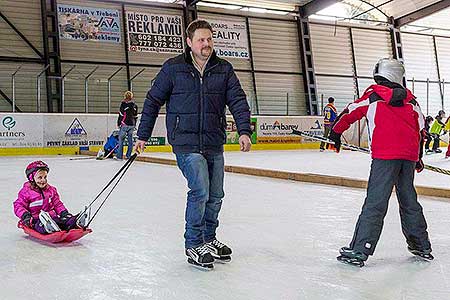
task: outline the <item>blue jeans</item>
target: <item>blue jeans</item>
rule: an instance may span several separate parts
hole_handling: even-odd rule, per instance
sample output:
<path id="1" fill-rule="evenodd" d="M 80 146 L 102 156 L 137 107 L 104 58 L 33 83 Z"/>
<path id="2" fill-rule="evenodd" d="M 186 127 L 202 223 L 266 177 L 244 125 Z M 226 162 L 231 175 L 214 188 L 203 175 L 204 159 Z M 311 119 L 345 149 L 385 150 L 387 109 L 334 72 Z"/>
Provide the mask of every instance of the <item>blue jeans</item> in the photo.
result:
<path id="1" fill-rule="evenodd" d="M 134 126 L 122 125 L 119 132 L 119 145 L 117 154 L 117 158 L 122 159 L 123 155 L 123 146 L 125 137 L 127 137 L 128 148 L 127 149 L 126 157 L 129 158 L 131 155 L 132 150 L 133 146 L 133 136 Z"/>
<path id="2" fill-rule="evenodd" d="M 216 229 L 219 224 L 218 217 L 221 207 L 224 194 L 223 188 L 224 174 L 224 160 L 223 153 L 215 154 L 185 153 L 181 154 L 176 154 L 177 162 L 179 168 L 182 172 L 187 181 L 189 191 L 187 194 L 187 203 L 185 215 L 185 247 L 188 248 L 196 247 L 213 240 L 216 235 Z"/>

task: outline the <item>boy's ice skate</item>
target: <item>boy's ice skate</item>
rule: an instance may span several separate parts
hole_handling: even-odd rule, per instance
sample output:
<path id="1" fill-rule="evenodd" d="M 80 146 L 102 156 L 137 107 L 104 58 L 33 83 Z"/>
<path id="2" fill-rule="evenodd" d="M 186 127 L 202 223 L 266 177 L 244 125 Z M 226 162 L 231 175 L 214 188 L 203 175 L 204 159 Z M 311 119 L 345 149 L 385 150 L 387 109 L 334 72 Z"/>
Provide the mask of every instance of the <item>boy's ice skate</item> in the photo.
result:
<path id="1" fill-rule="evenodd" d="M 350 248 L 346 247 L 342 247 L 339 251 L 341 255 L 337 257 L 337 260 L 343 263 L 349 264 L 350 265 L 362 267 L 364 266 L 364 262 L 367 260 L 368 256 L 363 253 L 357 252 L 354 250 Z"/>
<path id="2" fill-rule="evenodd" d="M 227 262 L 231 261 L 231 258 L 232 250 L 227 246 L 216 239 L 214 239 L 214 240 L 210 242 L 205 244 L 209 250 L 214 259 L 221 262 Z"/>
<path id="3" fill-rule="evenodd" d="M 425 260 L 430 261 L 434 259 L 434 257 L 431 253 L 431 249 L 427 249 L 423 250 L 415 249 L 410 246 L 408 246 L 408 251 L 414 255 L 419 257 Z"/>
<path id="4" fill-rule="evenodd" d="M 56 223 L 51 217 L 48 212 L 42 211 L 40 211 L 39 215 L 39 219 L 41 223 L 42 223 L 44 228 L 47 233 L 51 233 L 59 231 L 61 231 L 60 227 L 56 224 Z"/>
<path id="5" fill-rule="evenodd" d="M 213 262 L 214 264 L 214 258 L 209 251 L 209 249 L 206 244 L 193 248 L 188 248 L 184 251 L 188 257 L 188 263 L 189 263 L 202 268 L 205 269 L 213 269 L 214 267 Z"/>

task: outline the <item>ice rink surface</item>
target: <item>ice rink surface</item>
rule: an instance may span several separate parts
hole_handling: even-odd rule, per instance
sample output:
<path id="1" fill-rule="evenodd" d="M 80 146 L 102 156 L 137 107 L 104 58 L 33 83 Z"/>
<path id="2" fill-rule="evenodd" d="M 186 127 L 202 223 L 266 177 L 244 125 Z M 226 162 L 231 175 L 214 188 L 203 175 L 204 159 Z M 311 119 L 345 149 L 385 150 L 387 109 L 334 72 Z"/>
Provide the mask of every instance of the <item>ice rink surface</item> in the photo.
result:
<path id="1" fill-rule="evenodd" d="M 218 230 L 218 238 L 231 246 L 234 252 L 232 263 L 218 264 L 212 272 L 199 270 L 186 263 L 183 245 L 185 195 L 187 191 L 185 181 L 176 167 L 136 162 L 131 167 L 91 226 L 93 233 L 76 242 L 66 245 L 50 245 L 39 243 L 29 238 L 16 226 L 17 220 L 12 211 L 12 203 L 25 180 L 24 171 L 26 164 L 39 157 L 1 157 L 0 224 L 2 228 L 0 232 L 0 299 L 10 300 L 17 299 L 193 299 L 359 299 L 407 300 L 414 299 L 450 299 L 450 202 L 424 197 L 420 197 L 428 223 L 435 261 L 431 262 L 420 261 L 407 252 L 405 240 L 401 233 L 396 197 L 392 197 L 382 236 L 374 256 L 370 257 L 364 268 L 351 267 L 335 261 L 339 248 L 348 245 L 365 196 L 365 190 L 270 179 L 227 173 L 225 179 L 225 197 L 220 218 L 221 224 Z M 315 151 L 273 151 L 275 152 L 226 153 L 226 163 L 232 165 L 243 164 L 271 169 L 279 168 L 332 175 L 342 172 L 367 179 L 369 158 L 358 153 L 344 152 L 336 159 L 333 153 L 319 153 Z M 63 201 L 71 212 L 75 213 L 92 200 L 124 162 L 115 161 L 71 160 L 66 156 L 40 157 L 50 165 L 49 183 L 57 187 Z M 425 172 L 416 179 L 448 187 L 449 176 Z M 443 167 L 449 162 L 437 161 L 436 166 Z"/>

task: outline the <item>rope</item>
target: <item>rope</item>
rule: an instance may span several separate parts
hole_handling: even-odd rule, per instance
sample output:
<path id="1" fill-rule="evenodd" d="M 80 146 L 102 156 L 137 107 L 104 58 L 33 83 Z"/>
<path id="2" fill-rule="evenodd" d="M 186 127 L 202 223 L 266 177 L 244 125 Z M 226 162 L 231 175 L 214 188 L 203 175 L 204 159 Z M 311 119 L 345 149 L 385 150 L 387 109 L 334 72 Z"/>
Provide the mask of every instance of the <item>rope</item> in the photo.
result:
<path id="1" fill-rule="evenodd" d="M 118 179 L 112 187 L 111 189 L 102 202 L 97 210 L 96 210 L 86 226 L 86 228 L 89 226 L 92 221 L 106 201 L 112 192 L 120 181 L 124 175 L 136 158 L 138 153 L 134 153 L 112 178 L 106 185 L 91 202 L 87 205 L 82 213 L 81 212 L 77 218 L 77 221 L 85 214 L 87 210 L 91 208 L 92 206 L 99 198 L 108 187 L 113 183 L 116 178 L 118 178 Z"/>

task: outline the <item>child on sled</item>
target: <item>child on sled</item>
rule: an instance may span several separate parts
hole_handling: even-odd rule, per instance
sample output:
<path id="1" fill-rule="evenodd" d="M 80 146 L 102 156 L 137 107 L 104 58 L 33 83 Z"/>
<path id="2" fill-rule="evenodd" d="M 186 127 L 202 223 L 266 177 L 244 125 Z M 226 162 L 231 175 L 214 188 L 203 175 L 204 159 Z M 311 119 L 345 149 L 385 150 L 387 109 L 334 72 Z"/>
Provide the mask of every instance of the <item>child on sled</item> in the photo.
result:
<path id="1" fill-rule="evenodd" d="M 47 234 L 63 230 L 68 230 L 76 228 L 84 228 L 86 220 L 86 213 L 80 217 L 72 215 L 67 209 L 62 202 L 56 188 L 47 182 L 47 175 L 49 171 L 48 165 L 42 161 L 34 161 L 27 166 L 25 172 L 28 181 L 24 183 L 22 189 L 18 192 L 18 197 L 13 203 L 15 215 L 20 218 L 23 225 L 32 229 L 42 234 Z"/>

